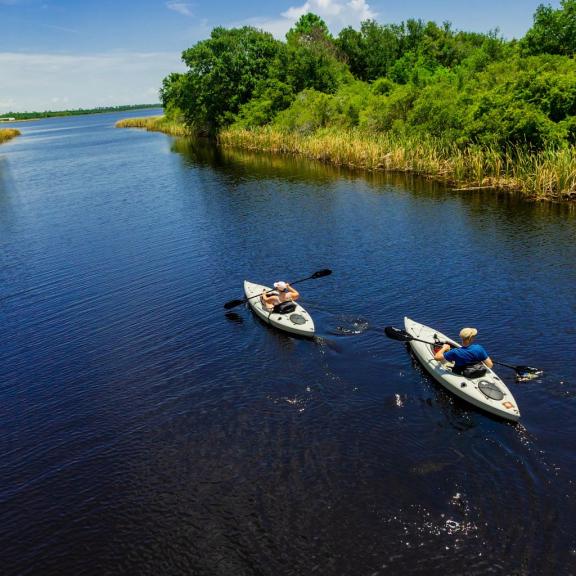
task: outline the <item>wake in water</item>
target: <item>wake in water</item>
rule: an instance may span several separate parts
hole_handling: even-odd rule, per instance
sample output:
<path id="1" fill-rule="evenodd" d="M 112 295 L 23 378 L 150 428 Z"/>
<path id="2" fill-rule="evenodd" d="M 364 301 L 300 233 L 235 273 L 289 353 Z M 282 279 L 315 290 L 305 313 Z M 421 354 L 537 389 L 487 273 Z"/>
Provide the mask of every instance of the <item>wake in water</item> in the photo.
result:
<path id="1" fill-rule="evenodd" d="M 336 319 L 337 325 L 333 328 L 329 330 L 329 333 L 338 336 L 352 336 L 359 335 L 367 331 L 369 327 L 369 322 L 363 318 L 346 316 L 341 316 Z"/>

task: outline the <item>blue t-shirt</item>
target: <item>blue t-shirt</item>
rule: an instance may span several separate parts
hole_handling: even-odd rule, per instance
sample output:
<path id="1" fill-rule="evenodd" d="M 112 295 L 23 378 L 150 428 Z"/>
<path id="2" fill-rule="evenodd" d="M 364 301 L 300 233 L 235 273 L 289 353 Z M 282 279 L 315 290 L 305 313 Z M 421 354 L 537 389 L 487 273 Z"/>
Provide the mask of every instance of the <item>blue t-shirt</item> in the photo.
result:
<path id="1" fill-rule="evenodd" d="M 472 344 L 466 347 L 454 348 L 444 353 L 444 358 L 448 361 L 453 361 L 456 368 L 458 368 L 474 364 L 485 360 L 488 358 L 488 354 L 482 346 L 478 344 Z"/>

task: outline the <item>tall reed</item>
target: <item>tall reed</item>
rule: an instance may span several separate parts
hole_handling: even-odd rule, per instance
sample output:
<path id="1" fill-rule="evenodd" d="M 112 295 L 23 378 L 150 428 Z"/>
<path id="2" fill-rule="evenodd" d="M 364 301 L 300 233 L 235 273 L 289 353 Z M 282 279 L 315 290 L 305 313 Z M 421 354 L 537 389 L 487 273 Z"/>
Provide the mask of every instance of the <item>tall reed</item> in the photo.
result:
<path id="1" fill-rule="evenodd" d="M 539 152 L 533 152 L 522 149 L 511 149 L 505 152 L 492 147 L 473 146 L 462 149 L 455 144 L 435 139 L 384 133 L 375 135 L 353 130 L 349 131 L 322 130 L 310 135 L 283 132 L 270 127 L 249 130 L 233 128 L 222 131 L 219 135 L 219 142 L 225 146 L 241 147 L 246 149 L 295 154 L 338 165 L 371 170 L 384 170 L 408 172 L 443 181 L 459 189 L 474 188 L 489 188 L 519 191 L 532 198 L 561 200 L 576 199 L 576 147 L 570 147 L 557 150 L 550 149 Z"/>
<path id="2" fill-rule="evenodd" d="M 140 128 L 145 129 L 148 131 L 156 131 L 165 133 L 176 136 L 186 136 L 190 135 L 190 130 L 186 127 L 184 123 L 169 119 L 164 116 L 149 116 L 151 117 L 132 118 L 121 120 L 115 123 L 115 127 L 120 128 Z"/>
<path id="3" fill-rule="evenodd" d="M 250 130 L 235 128 L 223 129 L 217 137 L 223 147 L 234 147 L 254 151 L 299 155 L 331 164 L 374 171 L 392 171 L 412 173 L 444 182 L 459 190 L 485 188 L 517 191 L 533 199 L 576 200 L 576 150 L 574 146 L 535 152 L 520 148 L 511 148 L 505 151 L 489 146 L 473 146 L 462 148 L 453 143 L 430 137 L 420 137 L 387 133 L 372 134 L 356 130 L 323 129 L 311 134 L 285 132 L 268 126 Z M 116 123 L 116 127 L 134 127 L 163 132 L 177 136 L 191 136 L 191 131 L 183 123 L 163 117 L 149 117 L 122 120 Z"/>
<path id="4" fill-rule="evenodd" d="M 0 128 L 0 143 L 2 143 L 15 137 L 20 135 L 21 134 L 19 130 L 12 128 Z"/>

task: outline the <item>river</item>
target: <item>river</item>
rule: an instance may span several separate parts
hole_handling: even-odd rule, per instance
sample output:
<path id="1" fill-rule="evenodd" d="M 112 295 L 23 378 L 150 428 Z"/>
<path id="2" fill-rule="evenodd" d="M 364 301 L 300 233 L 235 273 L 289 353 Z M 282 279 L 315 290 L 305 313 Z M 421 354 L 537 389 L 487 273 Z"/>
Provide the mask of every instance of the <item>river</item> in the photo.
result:
<path id="1" fill-rule="evenodd" d="M 568 206 L 529 203 L 484 191 L 459 194 L 420 179 L 394 175 L 354 173 L 299 159 L 252 154 L 114 126 L 115 120 L 152 111 L 46 119 L 17 124 L 23 135 L 0 147 L 0 505 L 0 563 L 2 575 L 347 575 L 576 575 L 576 416 L 576 210 Z M 382 328 L 402 325 L 405 314 L 455 337 L 466 324 L 479 328 L 478 339 L 495 359 L 544 369 L 541 378 L 515 384 L 513 371 L 498 368 L 523 413 L 519 424 L 504 422 L 457 400 L 427 376 L 403 344 L 387 339 Z M 318 335 L 313 341 L 296 339 L 265 326 L 244 305 L 226 313 L 223 303 L 241 297 L 244 278 L 262 283 L 303 278 L 324 267 L 333 275 L 301 283 L 302 303 L 315 319 Z"/>

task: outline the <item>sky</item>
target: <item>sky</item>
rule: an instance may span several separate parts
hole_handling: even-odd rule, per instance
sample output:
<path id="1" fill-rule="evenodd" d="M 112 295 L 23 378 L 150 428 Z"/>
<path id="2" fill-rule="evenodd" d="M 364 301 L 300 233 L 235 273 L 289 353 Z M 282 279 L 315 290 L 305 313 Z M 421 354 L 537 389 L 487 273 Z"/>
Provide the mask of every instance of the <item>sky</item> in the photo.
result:
<path id="1" fill-rule="evenodd" d="M 362 20 L 373 19 L 380 23 L 397 23 L 412 18 L 441 22 L 448 21 L 458 30 L 485 32 L 498 28 L 504 38 L 521 38 L 530 27 L 536 7 L 543 3 L 558 8 L 561 0 L 250 0 L 0 0 L 0 114 L 7 112 L 57 110 L 159 102 L 158 93 L 163 78 L 171 72 L 186 71 L 181 59 L 182 51 L 207 38 L 214 26 L 237 27 L 249 25 L 269 31 L 280 40 L 302 14 L 312 12 L 322 17 L 334 35 L 347 25 L 358 29 Z"/>

